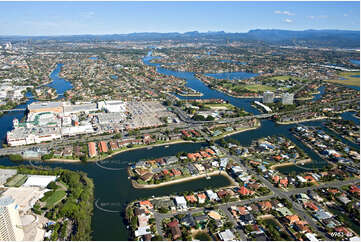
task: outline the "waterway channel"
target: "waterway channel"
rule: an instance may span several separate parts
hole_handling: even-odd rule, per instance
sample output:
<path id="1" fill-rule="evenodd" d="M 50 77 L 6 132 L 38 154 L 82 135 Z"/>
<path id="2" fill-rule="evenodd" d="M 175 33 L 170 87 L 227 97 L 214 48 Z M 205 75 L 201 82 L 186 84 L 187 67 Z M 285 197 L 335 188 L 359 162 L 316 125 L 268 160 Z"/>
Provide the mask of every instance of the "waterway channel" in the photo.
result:
<path id="1" fill-rule="evenodd" d="M 92 220 L 93 240 L 128 240 L 129 232 L 124 221 L 124 211 L 126 204 L 133 200 L 153 196 L 160 196 L 178 192 L 193 190 L 194 191 L 201 190 L 229 185 L 229 181 L 224 176 L 213 176 L 210 180 L 204 179 L 200 179 L 155 189 L 136 189 L 131 186 L 126 169 L 129 162 L 134 162 L 143 159 L 155 158 L 164 156 L 175 155 L 180 151 L 191 152 L 198 151 L 201 147 L 206 145 L 206 143 L 185 143 L 172 145 L 168 147 L 154 147 L 151 149 L 141 149 L 122 153 L 98 163 L 46 163 L 30 161 L 24 161 L 23 164 L 38 166 L 60 167 L 73 170 L 85 171 L 94 181 L 95 187 L 95 198 L 96 204 Z M 277 135 L 282 135 L 289 138 L 307 153 L 312 158 L 313 162 L 305 164 L 304 167 L 312 169 L 322 167 L 327 164 L 321 159 L 311 150 L 301 143 L 290 134 L 289 129 L 296 126 L 295 124 L 291 125 L 279 125 L 269 120 L 261 120 L 261 128 L 229 136 L 227 139 L 232 138 L 237 140 L 243 145 L 249 145 L 252 140 L 266 136 Z M 239 107 L 242 107 L 254 113 L 258 113 L 258 111 L 251 108 L 247 100 L 233 98 L 207 87 L 191 73 L 175 72 L 158 67 L 157 70 L 162 73 L 166 73 L 170 75 L 174 74 L 178 77 L 186 78 L 188 85 L 194 89 L 205 94 L 203 98 L 222 98 Z M 22 119 L 24 112 L 9 112 L 0 117 L 0 138 L 5 138 L 6 132 L 12 128 L 12 120 L 15 118 Z M 289 166 L 278 169 L 284 173 L 305 171 L 303 169 L 295 166 Z M 58 80 L 58 85 L 53 86 L 60 94 L 67 90 L 65 85 L 70 88 L 69 84 Z M 0 164 L 7 166 L 15 166 L 19 163 L 13 163 L 8 158 L 0 157 Z M 51 76 L 56 82 L 61 66 L 57 65 L 55 74 Z M 323 126 L 321 121 L 304 123 L 306 125 Z M 23 107 L 35 100 L 30 99 L 27 104 L 18 106 Z"/>

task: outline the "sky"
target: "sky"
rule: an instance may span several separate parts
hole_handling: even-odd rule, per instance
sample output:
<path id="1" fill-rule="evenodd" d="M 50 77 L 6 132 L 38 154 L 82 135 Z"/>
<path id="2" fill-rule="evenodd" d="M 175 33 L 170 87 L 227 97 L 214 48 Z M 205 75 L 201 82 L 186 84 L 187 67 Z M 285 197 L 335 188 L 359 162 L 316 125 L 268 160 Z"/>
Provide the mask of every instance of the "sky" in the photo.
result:
<path id="1" fill-rule="evenodd" d="M 290 30 L 325 29 L 360 30 L 360 2 L 327 2 L 322 2 L 0 2 L 0 35 L 30 35 L 34 36 L 43 35 L 106 34 L 121 34 L 139 32 L 180 32 L 197 31 L 201 32 L 214 31 L 237 32 L 247 32 L 252 29 L 285 29 Z"/>

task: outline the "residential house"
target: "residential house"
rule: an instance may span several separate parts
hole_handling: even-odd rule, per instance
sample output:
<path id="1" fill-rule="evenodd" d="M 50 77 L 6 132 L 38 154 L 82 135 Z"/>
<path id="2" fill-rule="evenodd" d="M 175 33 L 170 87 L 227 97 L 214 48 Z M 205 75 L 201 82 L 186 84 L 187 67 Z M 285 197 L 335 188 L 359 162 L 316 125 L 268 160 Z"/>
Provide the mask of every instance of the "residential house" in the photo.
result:
<path id="1" fill-rule="evenodd" d="M 195 227 L 196 225 L 196 223 L 193 217 L 190 213 L 187 213 L 186 216 L 183 217 L 180 222 L 182 224 L 189 227 Z"/>
<path id="2" fill-rule="evenodd" d="M 218 195 L 211 190 L 206 190 L 206 193 L 210 201 L 217 201 L 219 200 Z"/>
<path id="3" fill-rule="evenodd" d="M 203 193 L 198 193 L 197 195 L 198 199 L 198 203 L 202 204 L 205 203 L 206 197 L 207 196 Z"/>
<path id="4" fill-rule="evenodd" d="M 184 210 L 182 209 L 187 209 L 187 203 L 184 197 L 182 196 L 177 196 L 173 199 L 175 199 L 175 204 L 176 202 L 177 209 Z"/>
<path id="5" fill-rule="evenodd" d="M 219 232 L 218 235 L 220 239 L 220 240 L 225 241 L 232 241 L 236 239 L 235 235 L 233 234 L 231 230 L 228 229 L 222 232 Z"/>
<path id="6" fill-rule="evenodd" d="M 169 227 L 172 234 L 173 241 L 174 240 L 176 240 L 182 236 L 181 230 L 180 230 L 178 221 L 176 220 L 174 220 L 166 225 Z"/>

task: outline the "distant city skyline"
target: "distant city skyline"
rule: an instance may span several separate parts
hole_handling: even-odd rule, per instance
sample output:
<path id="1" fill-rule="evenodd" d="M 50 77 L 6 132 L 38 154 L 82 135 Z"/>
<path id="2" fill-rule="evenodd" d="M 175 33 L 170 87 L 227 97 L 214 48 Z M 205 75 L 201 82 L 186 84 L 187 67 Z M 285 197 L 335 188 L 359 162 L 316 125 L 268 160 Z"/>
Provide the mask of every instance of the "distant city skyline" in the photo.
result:
<path id="1" fill-rule="evenodd" d="M 26 35 L 30 36 L 49 35 L 112 34 L 123 34 L 139 32 L 157 32 L 161 33 L 174 32 L 182 33 L 192 31 L 206 32 L 211 31 L 240 32 L 247 32 L 252 29 L 280 29 L 295 30 L 320 29 L 360 30 L 360 2 L 353 2 L 0 2 L 0 8 L 2 13 L 0 17 L 0 35 Z"/>

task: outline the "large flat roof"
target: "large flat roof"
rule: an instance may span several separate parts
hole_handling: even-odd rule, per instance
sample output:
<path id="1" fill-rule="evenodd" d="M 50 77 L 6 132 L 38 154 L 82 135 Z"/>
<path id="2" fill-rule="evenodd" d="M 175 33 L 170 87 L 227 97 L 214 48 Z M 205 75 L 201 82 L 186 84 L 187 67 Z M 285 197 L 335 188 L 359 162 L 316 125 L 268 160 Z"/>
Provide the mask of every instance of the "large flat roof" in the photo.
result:
<path id="1" fill-rule="evenodd" d="M 22 186 L 26 187 L 29 186 L 33 186 L 46 187 L 50 182 L 55 181 L 57 177 L 55 176 L 36 175 L 35 175 L 29 175 L 27 180 L 26 181 Z"/>
<path id="2" fill-rule="evenodd" d="M 56 108 L 61 107 L 63 106 L 63 102 L 36 102 L 29 104 L 28 107 L 29 110 L 33 110 L 45 108 Z"/>

